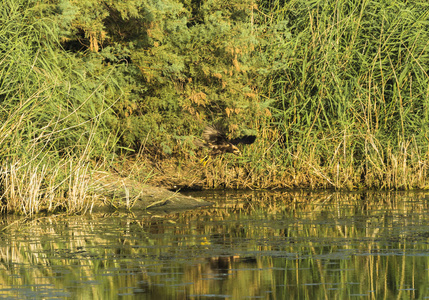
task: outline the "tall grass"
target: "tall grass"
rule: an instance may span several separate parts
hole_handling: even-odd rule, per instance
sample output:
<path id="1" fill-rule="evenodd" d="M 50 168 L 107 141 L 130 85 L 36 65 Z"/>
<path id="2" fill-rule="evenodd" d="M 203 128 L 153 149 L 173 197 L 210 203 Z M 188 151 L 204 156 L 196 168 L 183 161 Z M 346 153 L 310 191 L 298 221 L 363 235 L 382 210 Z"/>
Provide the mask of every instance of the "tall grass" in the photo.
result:
<path id="1" fill-rule="evenodd" d="M 217 32 L 204 17 L 194 22 L 182 21 L 196 11 L 182 3 L 190 14 L 181 15 L 181 29 L 163 40 L 165 48 L 146 40 L 143 48 L 136 47 L 142 40 L 141 30 L 151 37 L 151 27 L 128 28 L 127 45 L 106 20 L 97 20 L 99 26 L 111 29 L 99 53 L 80 52 L 80 46 L 66 44 L 80 41 L 73 22 L 78 5 L 66 7 L 32 1 L 3 1 L 0 11 L 0 166 L 2 170 L 2 210 L 32 214 L 41 210 L 65 209 L 72 211 L 85 210 L 88 206 L 76 205 L 78 197 L 90 198 L 88 183 L 94 157 L 115 163 L 114 151 L 119 129 L 124 152 L 146 148 L 137 155 L 150 167 L 131 172 L 138 178 L 145 178 L 148 171 L 159 170 L 149 182 L 171 185 L 199 185 L 215 188 L 267 188 L 298 187 L 349 189 L 365 188 L 406 189 L 428 187 L 429 96 L 427 66 L 429 62 L 428 4 L 422 1 L 358 2 L 348 1 L 260 1 L 257 5 L 239 5 L 241 13 L 221 16 L 215 13 L 223 7 L 200 10 L 225 23 L 224 32 Z M 238 135 L 241 128 L 258 130 L 258 138 L 254 145 L 243 147 L 241 157 L 227 156 L 213 158 L 207 165 L 202 165 L 190 140 L 208 119 L 219 119 L 224 115 L 231 133 Z M 151 70 L 152 61 L 161 60 L 168 66 L 172 63 L 170 53 L 177 55 L 178 67 L 169 69 L 170 76 L 161 68 L 151 77 L 141 70 Z M 176 40 L 179 36 L 178 32 L 196 40 L 194 48 Z M 239 16 L 236 27 L 229 27 L 227 19 Z M 206 30 L 219 38 L 207 39 Z M 66 52 L 62 47 L 67 45 L 75 53 Z M 213 54 L 217 59 L 205 64 Z M 54 204 L 53 199 L 68 199 Z M 163 22 L 163 17 L 152 22 Z"/>
<path id="2" fill-rule="evenodd" d="M 270 17 L 270 26 L 276 29 L 275 42 L 263 50 L 267 52 L 272 63 L 265 91 L 275 101 L 271 108 L 274 116 L 274 145 L 266 158 L 292 168 L 294 185 L 307 183 L 311 186 L 320 186 L 340 188 L 371 187 L 404 189 L 427 186 L 428 154 L 429 77 L 426 70 L 429 60 L 428 3 L 421 1 L 410 3 L 403 1 L 366 1 L 362 2 L 344 1 L 291 1 L 287 3 L 272 1 L 261 7 Z M 299 174 L 305 174 L 305 178 L 298 178 Z"/>
<path id="3" fill-rule="evenodd" d="M 259 58 L 259 64 L 253 66 L 255 88 L 259 97 L 259 113 L 247 118 L 244 127 L 257 128 L 258 137 L 254 145 L 243 148 L 243 157 L 228 156 L 215 158 L 208 164 L 202 167 L 195 159 L 195 164 L 189 163 L 185 166 L 193 170 L 194 174 L 201 175 L 199 185 L 215 188 L 265 188 L 298 187 L 349 189 L 369 188 L 394 189 L 428 188 L 429 130 L 429 77 L 426 69 L 429 64 L 429 5 L 424 1 L 329 1 L 296 1 L 261 1 L 258 5 L 254 34 L 258 36 L 260 43 L 254 54 Z M 171 178 L 172 186 L 182 179 Z"/>
<path id="4" fill-rule="evenodd" d="M 110 107 L 103 89 L 108 76 L 92 74 L 76 65 L 76 58 L 61 50 L 54 33 L 57 29 L 50 19 L 43 17 L 42 8 L 31 1 L 3 1 L 0 18 L 0 112 L 0 165 L 1 175 L 0 212 L 14 212 L 29 215 L 42 211 L 64 210 L 70 213 L 80 212 L 90 209 L 93 195 L 90 194 L 90 160 L 93 155 L 108 151 L 114 141 L 114 136 L 105 128 L 103 116 Z M 86 89 L 90 84 L 92 89 Z"/>

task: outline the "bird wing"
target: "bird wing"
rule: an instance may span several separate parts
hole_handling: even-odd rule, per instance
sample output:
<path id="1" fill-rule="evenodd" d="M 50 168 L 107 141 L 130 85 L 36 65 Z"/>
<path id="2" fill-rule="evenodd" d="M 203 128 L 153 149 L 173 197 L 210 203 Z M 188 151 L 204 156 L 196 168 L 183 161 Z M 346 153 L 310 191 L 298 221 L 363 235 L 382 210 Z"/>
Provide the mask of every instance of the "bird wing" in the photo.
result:
<path id="1" fill-rule="evenodd" d="M 256 136 L 252 135 L 248 135 L 241 137 L 230 140 L 230 143 L 234 145 L 240 144 L 251 144 L 256 140 Z"/>
<path id="2" fill-rule="evenodd" d="M 214 126 L 207 126 L 206 127 L 203 131 L 202 137 L 208 144 L 219 145 L 227 143 L 228 141 L 224 133 L 218 128 Z"/>

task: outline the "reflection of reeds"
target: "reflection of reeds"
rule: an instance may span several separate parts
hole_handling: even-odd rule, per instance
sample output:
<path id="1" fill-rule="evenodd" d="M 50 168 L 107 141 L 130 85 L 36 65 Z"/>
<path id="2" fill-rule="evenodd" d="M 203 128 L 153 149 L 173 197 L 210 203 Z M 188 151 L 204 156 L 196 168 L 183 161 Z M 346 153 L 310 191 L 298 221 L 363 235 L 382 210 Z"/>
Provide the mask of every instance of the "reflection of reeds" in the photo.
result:
<path id="1" fill-rule="evenodd" d="M 351 294 L 372 294 L 377 298 L 389 298 L 403 294 L 412 297 L 414 291 L 398 290 L 408 288 L 425 289 L 429 279 L 426 271 L 429 263 L 425 256 L 412 256 L 427 251 L 425 224 L 421 213 L 429 210 L 425 192 L 381 193 L 330 193 L 326 191 L 311 193 L 305 191 L 251 192 L 241 194 L 226 191 L 216 199 L 217 207 L 171 215 L 137 217 L 124 214 L 65 217 L 59 216 L 36 219 L 13 225 L 4 230 L 0 253 L 0 283 L 3 287 L 26 284 L 45 284 L 72 293 L 95 298 L 116 297 L 119 289 L 125 287 L 139 287 L 163 299 L 178 299 L 193 295 L 225 293 L 236 298 L 259 296 L 268 292 L 280 299 L 287 297 L 299 298 L 303 295 L 310 295 L 314 298 L 345 299 Z M 69 285 L 78 287 L 68 290 Z"/>

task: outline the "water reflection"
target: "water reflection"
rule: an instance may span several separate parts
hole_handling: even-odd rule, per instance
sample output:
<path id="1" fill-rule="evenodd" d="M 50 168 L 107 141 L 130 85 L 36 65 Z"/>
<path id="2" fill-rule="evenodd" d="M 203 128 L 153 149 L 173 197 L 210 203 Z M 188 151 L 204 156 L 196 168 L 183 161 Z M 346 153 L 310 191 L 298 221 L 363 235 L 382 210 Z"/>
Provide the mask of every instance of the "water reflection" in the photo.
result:
<path id="1" fill-rule="evenodd" d="M 12 299 L 32 298 L 108 299 L 255 299 L 276 299 L 423 298 L 428 295 L 429 229 L 427 192 L 364 193 L 252 192 L 244 193 L 222 192 L 195 195 L 217 203 L 217 207 L 166 215 L 161 212 L 137 215 L 116 213 L 112 214 L 68 217 L 64 216 L 47 217 L 24 221 L 3 218 L 1 225 L 3 229 L 0 235 L 0 297 Z"/>

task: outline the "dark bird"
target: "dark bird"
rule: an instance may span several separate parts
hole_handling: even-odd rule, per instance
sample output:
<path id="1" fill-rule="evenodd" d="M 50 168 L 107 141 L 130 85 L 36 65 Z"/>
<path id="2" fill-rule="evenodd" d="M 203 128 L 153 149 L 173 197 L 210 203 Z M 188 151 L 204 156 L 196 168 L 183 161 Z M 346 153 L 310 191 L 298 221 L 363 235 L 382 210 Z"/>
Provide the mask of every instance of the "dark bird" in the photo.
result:
<path id="1" fill-rule="evenodd" d="M 214 126 L 208 125 L 204 130 L 202 136 L 204 142 L 199 145 L 205 147 L 206 147 L 212 150 L 210 154 L 212 155 L 216 155 L 224 153 L 228 153 L 241 154 L 240 150 L 235 146 L 241 143 L 242 144 L 252 144 L 255 140 L 257 136 L 251 135 L 247 135 L 242 137 L 229 140 L 226 136 L 222 129 L 218 126 Z"/>

